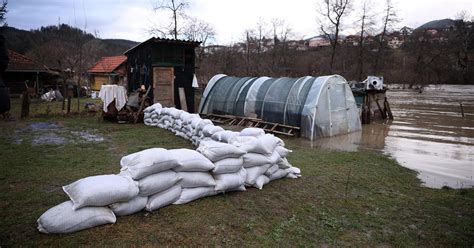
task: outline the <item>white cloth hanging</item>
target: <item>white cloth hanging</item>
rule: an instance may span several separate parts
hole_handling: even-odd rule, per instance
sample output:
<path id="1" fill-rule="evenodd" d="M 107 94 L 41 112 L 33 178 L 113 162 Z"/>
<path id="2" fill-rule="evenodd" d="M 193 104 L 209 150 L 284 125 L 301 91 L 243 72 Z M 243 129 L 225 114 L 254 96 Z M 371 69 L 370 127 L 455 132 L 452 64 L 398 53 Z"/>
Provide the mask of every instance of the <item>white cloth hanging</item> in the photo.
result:
<path id="1" fill-rule="evenodd" d="M 199 87 L 196 75 L 194 73 L 193 77 L 192 86 L 194 88 L 198 88 Z"/>
<path id="2" fill-rule="evenodd" d="M 103 102 L 104 103 L 103 107 L 103 111 L 107 113 L 107 107 L 115 98 L 115 106 L 118 111 L 122 109 L 125 105 L 127 101 L 127 93 L 124 87 L 123 86 L 115 85 L 102 85 L 99 93 L 99 97 Z"/>

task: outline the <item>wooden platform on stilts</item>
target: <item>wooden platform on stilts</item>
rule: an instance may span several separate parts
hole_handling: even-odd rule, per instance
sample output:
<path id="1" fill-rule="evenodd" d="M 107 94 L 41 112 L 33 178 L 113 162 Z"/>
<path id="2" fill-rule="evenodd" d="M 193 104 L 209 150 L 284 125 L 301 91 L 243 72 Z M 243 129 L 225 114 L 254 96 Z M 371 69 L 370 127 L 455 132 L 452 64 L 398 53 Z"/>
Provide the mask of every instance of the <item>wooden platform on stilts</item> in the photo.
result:
<path id="1" fill-rule="evenodd" d="M 265 132 L 284 135 L 291 136 L 299 136 L 300 131 L 300 127 L 293 126 L 277 123 L 267 122 L 257 118 L 236 116 L 228 115 L 206 114 L 200 114 L 200 117 L 210 119 L 214 123 L 220 125 L 235 125 L 245 127 L 251 127 L 262 128 Z"/>

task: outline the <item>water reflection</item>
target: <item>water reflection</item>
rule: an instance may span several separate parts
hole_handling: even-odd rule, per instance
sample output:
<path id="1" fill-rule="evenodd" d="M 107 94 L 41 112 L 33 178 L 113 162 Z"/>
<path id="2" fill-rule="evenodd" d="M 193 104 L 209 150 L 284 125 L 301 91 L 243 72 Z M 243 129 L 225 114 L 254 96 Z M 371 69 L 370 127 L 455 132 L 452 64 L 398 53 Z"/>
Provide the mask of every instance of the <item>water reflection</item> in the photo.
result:
<path id="1" fill-rule="evenodd" d="M 428 86 L 421 95 L 415 91 L 403 90 L 392 90 L 387 93 L 395 118 L 395 122 L 364 125 L 362 131 L 330 138 L 319 139 L 309 144 L 315 148 L 334 150 L 357 151 L 368 149 L 379 151 L 395 159 L 401 165 L 419 172 L 419 177 L 427 187 L 439 188 L 445 186 L 456 188 L 474 187 L 474 86 L 442 85 Z M 463 103 L 465 118 L 461 117 L 459 102 Z"/>

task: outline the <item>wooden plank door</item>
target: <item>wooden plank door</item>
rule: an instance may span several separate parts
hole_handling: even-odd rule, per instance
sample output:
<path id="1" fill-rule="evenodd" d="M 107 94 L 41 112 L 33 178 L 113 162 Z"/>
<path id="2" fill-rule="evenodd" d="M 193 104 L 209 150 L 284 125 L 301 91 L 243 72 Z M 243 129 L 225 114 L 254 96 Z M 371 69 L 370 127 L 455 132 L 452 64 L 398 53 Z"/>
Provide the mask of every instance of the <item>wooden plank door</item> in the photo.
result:
<path id="1" fill-rule="evenodd" d="M 174 101 L 174 71 L 173 67 L 153 67 L 153 82 L 154 102 L 160 102 L 163 106 L 170 107 L 175 106 Z"/>

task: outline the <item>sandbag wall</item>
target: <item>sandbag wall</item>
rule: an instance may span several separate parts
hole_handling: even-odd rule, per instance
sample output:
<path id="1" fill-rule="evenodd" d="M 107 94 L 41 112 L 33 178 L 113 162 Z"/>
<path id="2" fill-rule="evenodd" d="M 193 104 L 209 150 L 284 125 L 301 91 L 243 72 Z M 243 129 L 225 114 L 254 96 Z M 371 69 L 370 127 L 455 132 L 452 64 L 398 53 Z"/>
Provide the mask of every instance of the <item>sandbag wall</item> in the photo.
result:
<path id="1" fill-rule="evenodd" d="M 210 119 L 202 119 L 198 114 L 191 114 L 185 111 L 174 108 L 163 108 L 158 102 L 144 110 L 144 121 L 145 125 L 167 129 L 176 135 L 191 141 L 197 147 L 197 151 L 204 155 L 214 163 L 216 167 L 212 172 L 214 178 L 218 179 L 230 177 L 226 174 L 234 174 L 237 181 L 237 174 L 245 178 L 245 185 L 262 189 L 263 185 L 273 180 L 285 177 L 294 178 L 300 177 L 300 172 L 299 168 L 293 167 L 286 158 L 291 151 L 285 148 L 285 143 L 279 138 L 270 134 L 265 134 L 264 130 L 257 128 L 245 128 L 240 132 L 225 130 L 219 126 L 215 126 Z M 222 157 L 217 156 L 208 151 L 222 150 Z M 241 150 L 242 154 L 235 154 L 235 148 Z M 227 182 L 231 180 L 228 179 L 224 180 L 217 180 Z M 240 171 L 243 167 L 245 171 Z M 221 189 L 218 185 L 216 189 Z"/>
<path id="2" fill-rule="evenodd" d="M 151 148 L 122 157 L 120 163 L 121 169 L 117 175 L 101 175 L 84 178 L 63 187 L 64 192 L 69 196 L 70 200 L 62 203 L 46 211 L 38 220 L 38 230 L 43 233 L 69 233 L 97 226 L 116 222 L 116 216 L 129 215 L 143 210 L 152 211 L 171 204 L 183 204 L 204 197 L 231 191 L 246 191 L 245 186 L 252 186 L 261 189 L 267 182 L 284 177 L 295 178 L 300 177 L 300 170 L 290 165 L 286 158 L 290 150 L 286 149 L 282 140 L 272 135 L 266 134 L 260 129 L 250 128 L 237 132 L 225 131 L 220 127 L 214 126 L 210 120 L 202 119 L 198 116 L 172 108 L 163 108 L 158 103 L 145 109 L 145 124 L 165 128 L 179 136 L 190 140 L 199 147 L 195 150 L 187 149 L 168 150 L 161 148 Z"/>

